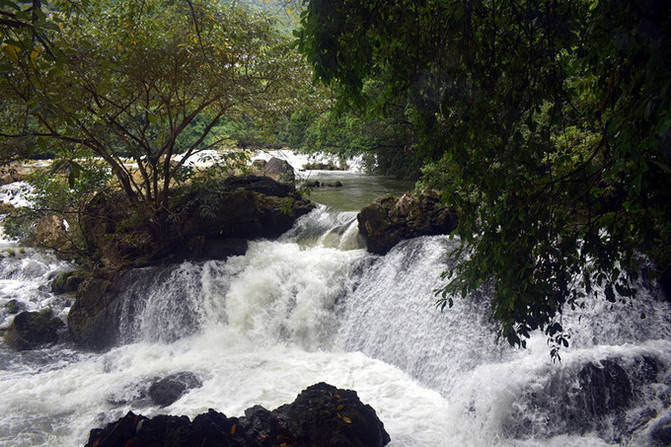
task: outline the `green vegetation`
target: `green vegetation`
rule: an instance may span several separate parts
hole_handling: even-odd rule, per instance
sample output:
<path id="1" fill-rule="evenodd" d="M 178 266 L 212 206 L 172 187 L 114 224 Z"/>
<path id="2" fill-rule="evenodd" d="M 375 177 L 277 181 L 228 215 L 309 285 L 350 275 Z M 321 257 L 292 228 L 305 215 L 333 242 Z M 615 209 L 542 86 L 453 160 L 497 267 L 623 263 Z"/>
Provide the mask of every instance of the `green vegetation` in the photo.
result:
<path id="1" fill-rule="evenodd" d="M 211 132 L 225 119 L 232 120 L 251 114 L 284 115 L 292 106 L 295 86 L 306 77 L 299 58 L 291 51 L 289 40 L 281 35 L 273 18 L 232 3 L 151 0 L 142 2 L 98 0 L 78 3 L 75 10 L 63 9 L 71 3 L 59 3 L 50 11 L 37 1 L 24 8 L 23 2 L 3 2 L 2 7 L 19 10 L 23 26 L 2 24 L 2 52 L 0 56 L 0 89 L 2 93 L 0 116 L 0 148 L 6 159 L 25 156 L 30 148 L 56 153 L 73 186 L 75 177 L 92 171 L 80 168 L 79 159 L 94 156 L 102 160 L 135 211 L 150 228 L 157 243 L 164 240 L 170 187 L 188 176 L 185 163 L 191 156 L 210 148 L 218 148 L 228 137 Z"/>
<path id="2" fill-rule="evenodd" d="M 315 78 L 334 90 L 341 108 L 352 111 L 364 107 L 388 119 L 399 104 L 412 125 L 418 153 L 424 163 L 422 186 L 440 190 L 445 201 L 459 211 L 460 220 L 456 232 L 461 238 L 457 269 L 446 273 L 447 285 L 438 292 L 440 307 L 451 306 L 454 293 L 464 295 L 491 280 L 496 293 L 491 302 L 493 318 L 500 323 L 500 334 L 512 344 L 522 344 L 532 329 L 543 328 L 557 347 L 568 344 L 556 314 L 566 306 L 579 306 L 583 297 L 602 287 L 609 301 L 632 296 L 642 251 L 663 271 L 671 264 L 671 39 L 671 5 L 663 1 L 578 0 L 574 1 L 508 1 L 449 0 L 433 1 L 312 0 L 303 14 L 298 45 L 315 69 Z M 371 92 L 370 84 L 381 86 Z"/>

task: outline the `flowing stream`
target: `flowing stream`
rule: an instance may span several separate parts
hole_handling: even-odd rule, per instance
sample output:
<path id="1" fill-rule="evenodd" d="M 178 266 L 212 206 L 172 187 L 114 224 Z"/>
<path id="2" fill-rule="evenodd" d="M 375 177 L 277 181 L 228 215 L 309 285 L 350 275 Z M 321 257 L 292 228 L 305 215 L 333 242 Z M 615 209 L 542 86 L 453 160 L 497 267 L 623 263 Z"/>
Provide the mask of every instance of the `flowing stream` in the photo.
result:
<path id="1" fill-rule="evenodd" d="M 650 445 L 650 431 L 671 417 L 671 308 L 655 287 L 642 284 L 635 302 L 610 304 L 601 296 L 587 302 L 585 309 L 564 315 L 563 323 L 571 332 L 572 348 L 562 351 L 562 363 L 552 363 L 544 335 L 534 333 L 526 350 L 514 349 L 495 340 L 488 313 L 488 290 L 455 301 L 455 307 L 441 313 L 434 306 L 433 289 L 440 285 L 440 273 L 451 268 L 445 252 L 457 242 L 445 236 L 423 237 L 402 242 L 384 257 L 367 254 L 359 239 L 355 211 L 336 211 L 321 205 L 276 241 L 252 241 L 246 254 L 225 260 L 140 269 L 127 277 L 120 327 L 125 343 L 102 354 L 78 351 L 68 341 L 35 351 L 13 352 L 0 342 L 0 446 L 76 446 L 85 443 L 90 429 L 119 418 L 130 410 L 150 416 L 161 413 L 193 416 L 212 408 L 234 417 L 256 403 L 271 409 L 293 400 L 303 388 L 320 381 L 357 391 L 362 401 L 373 406 L 392 439 L 391 446 L 553 446 Z M 19 248 L 3 237 L 4 254 L 0 265 L 0 327 L 7 327 L 11 321 L 4 304 L 15 298 L 27 311 L 50 307 L 65 320 L 73 297 L 52 295 L 48 285 L 52 276 L 73 267 L 43 252 Z M 585 403 L 585 371 L 593 364 L 599 369 L 615 362 L 631 386 L 626 406 L 605 413 L 594 406 L 598 396 Z M 203 383 L 166 408 L 158 408 L 142 395 L 142 389 L 154 378 L 185 371 L 195 373 Z M 12 188 L 2 187 L 0 197 L 3 201 Z"/>

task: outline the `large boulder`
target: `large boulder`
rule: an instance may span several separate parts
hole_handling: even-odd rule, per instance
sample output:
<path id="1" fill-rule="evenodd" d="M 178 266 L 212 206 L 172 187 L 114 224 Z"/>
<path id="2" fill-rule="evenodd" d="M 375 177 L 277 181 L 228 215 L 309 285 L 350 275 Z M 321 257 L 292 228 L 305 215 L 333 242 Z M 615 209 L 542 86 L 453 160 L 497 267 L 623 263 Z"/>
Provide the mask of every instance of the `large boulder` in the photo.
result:
<path id="1" fill-rule="evenodd" d="M 93 276 L 82 283 L 77 292 L 77 297 L 68 315 L 67 322 L 70 334 L 74 342 L 83 347 L 94 350 L 100 350 L 113 345 L 119 340 L 119 322 L 121 310 L 121 303 L 118 299 L 119 285 L 123 284 L 119 277 L 98 272 L 96 276 Z"/>
<path id="2" fill-rule="evenodd" d="M 295 184 L 295 173 L 293 168 L 286 160 L 282 160 L 273 156 L 263 167 L 263 175 L 273 179 L 281 183 L 293 185 Z"/>
<path id="3" fill-rule="evenodd" d="M 122 447 L 132 445 L 198 447 L 206 445 L 220 447 L 234 446 L 351 447 L 380 447 L 389 443 L 390 439 L 376 413 L 370 406 L 362 404 L 354 391 L 338 389 L 323 382 L 305 389 L 292 404 L 285 405 L 273 411 L 269 411 L 257 405 L 245 411 L 245 416 L 240 418 L 228 418 L 224 414 L 211 410 L 198 416 L 192 421 L 185 417 L 159 415 L 151 419 L 130 412 L 124 417 L 102 429 L 92 429 L 86 447 Z"/>
<path id="4" fill-rule="evenodd" d="M 39 312 L 21 312 L 16 316 L 6 332 L 4 339 L 6 344 L 12 348 L 18 350 L 25 350 L 34 349 L 45 344 L 54 343 L 58 341 L 58 330 L 65 325 L 59 318 L 55 317 L 50 309 L 46 309 Z"/>
<path id="5" fill-rule="evenodd" d="M 188 185 L 172 191 L 166 240 L 158 243 L 141 216 L 131 216 L 129 212 L 130 207 L 121 193 L 110 193 L 96 197 L 89 205 L 83 223 L 87 235 L 105 266 L 117 268 L 155 264 L 165 262 L 178 262 L 185 259 L 222 259 L 232 255 L 245 254 L 247 240 L 262 238 L 274 238 L 291 228 L 296 219 L 315 207 L 296 193 L 293 184 L 280 183 L 268 177 L 256 176 L 238 176 L 201 186 Z"/>
<path id="6" fill-rule="evenodd" d="M 426 235 L 448 234 L 457 227 L 457 217 L 455 211 L 444 206 L 437 195 L 429 193 L 418 194 L 412 193 L 407 193 L 400 198 L 390 195 L 381 198 L 361 210 L 357 217 L 360 233 L 366 242 L 369 251 L 379 254 L 385 254 L 395 245 L 402 240 Z"/>

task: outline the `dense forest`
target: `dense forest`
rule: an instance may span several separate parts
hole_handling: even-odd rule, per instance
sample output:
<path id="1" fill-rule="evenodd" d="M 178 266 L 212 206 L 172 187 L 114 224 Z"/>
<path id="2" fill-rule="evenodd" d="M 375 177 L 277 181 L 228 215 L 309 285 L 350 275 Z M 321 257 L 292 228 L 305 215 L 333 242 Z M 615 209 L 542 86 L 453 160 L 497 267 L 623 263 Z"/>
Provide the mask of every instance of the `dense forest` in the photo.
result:
<path id="1" fill-rule="evenodd" d="M 566 1 L 397 0 L 237 1 L 146 0 L 0 1 L 0 150 L 4 164 L 29 158 L 53 157 L 52 170 L 34 178 L 50 208 L 75 209 L 109 183 L 121 190 L 156 244 L 165 243 L 172 188 L 195 175 L 184 161 L 210 148 L 224 152 L 230 167 L 245 162 L 238 147 L 289 147 L 295 150 L 330 152 L 344 156 L 363 155 L 382 173 L 417 180 L 417 189 L 439 191 L 443 203 L 459 215 L 457 266 L 444 274 L 445 286 L 436 292 L 439 308 L 452 307 L 454 293 L 464 296 L 488 283 L 496 290 L 490 304 L 502 337 L 512 344 L 523 345 L 530 332 L 541 327 L 557 347 L 569 344 L 557 315 L 565 306 L 578 307 L 598 286 L 609 300 L 636 299 L 635 285 L 642 272 L 659 279 L 671 266 L 671 6 L 665 1 L 572 0 Z M 5 221 L 17 233 L 26 228 L 26 215 Z M 138 168 L 132 172 L 124 162 L 130 158 Z"/>

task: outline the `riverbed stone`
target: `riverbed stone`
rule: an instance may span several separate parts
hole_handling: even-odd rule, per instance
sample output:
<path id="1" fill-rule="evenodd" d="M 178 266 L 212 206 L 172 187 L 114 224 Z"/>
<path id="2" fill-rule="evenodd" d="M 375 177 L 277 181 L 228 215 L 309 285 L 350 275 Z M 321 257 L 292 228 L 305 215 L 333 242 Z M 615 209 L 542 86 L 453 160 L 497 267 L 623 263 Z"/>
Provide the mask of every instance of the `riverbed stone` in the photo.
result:
<path id="1" fill-rule="evenodd" d="M 46 344 L 55 343 L 58 341 L 58 330 L 65 325 L 59 318 L 55 317 L 50 309 L 45 309 L 39 312 L 21 312 L 14 318 L 7 331 L 4 338 L 6 344 L 16 350 L 30 350 Z"/>
<path id="2" fill-rule="evenodd" d="M 383 197 L 362 209 L 357 218 L 360 233 L 366 242 L 368 250 L 377 254 L 385 254 L 395 245 L 402 240 L 427 235 L 448 234 L 457 227 L 457 216 L 454 210 L 442 204 L 438 195 L 430 192 L 425 193 L 407 193 L 400 197 L 389 195 Z"/>
<path id="3" fill-rule="evenodd" d="M 150 419 L 130 412 L 126 416 L 103 428 L 91 430 L 86 447 L 123 447 L 131 445 L 200 447 L 205 446 L 251 446 L 255 447 L 278 446 L 307 447 L 382 447 L 391 441 L 373 408 L 360 402 L 355 391 L 336 388 L 323 382 L 304 389 L 294 402 L 271 411 L 259 406 L 250 407 L 241 418 L 230 418 L 212 409 L 196 417 L 192 422 L 186 416 L 170 416 L 160 415 Z"/>
<path id="4" fill-rule="evenodd" d="M 183 396 L 189 389 L 197 388 L 202 386 L 202 381 L 194 374 L 190 372 L 179 372 L 156 380 L 151 384 L 148 390 L 148 395 L 152 402 L 162 407 L 169 406 Z"/>

